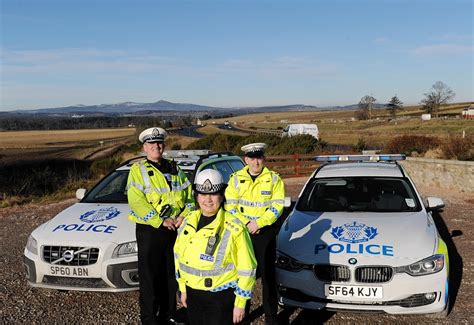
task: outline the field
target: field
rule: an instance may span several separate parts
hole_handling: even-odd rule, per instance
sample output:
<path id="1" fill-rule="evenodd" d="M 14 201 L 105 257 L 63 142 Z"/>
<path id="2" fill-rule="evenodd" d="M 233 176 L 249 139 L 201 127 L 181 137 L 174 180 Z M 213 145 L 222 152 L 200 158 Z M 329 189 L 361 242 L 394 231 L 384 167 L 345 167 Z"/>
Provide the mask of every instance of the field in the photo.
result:
<path id="1" fill-rule="evenodd" d="M 321 135 L 321 139 L 331 144 L 355 145 L 362 137 L 369 146 L 380 146 L 395 136 L 403 134 L 411 134 L 431 136 L 442 138 L 465 135 L 470 137 L 474 137 L 474 120 L 461 120 L 461 111 L 468 103 L 448 105 L 440 110 L 441 119 L 433 119 L 429 121 L 422 121 L 420 116 L 424 112 L 418 107 L 407 107 L 404 112 L 398 114 L 397 119 L 393 121 L 385 109 L 375 109 L 373 120 L 361 121 L 354 119 L 355 111 L 328 111 L 260 113 L 206 121 L 206 133 L 210 134 L 217 132 L 216 128 L 213 123 L 220 124 L 227 120 L 237 127 L 249 128 L 282 129 L 289 123 L 317 123 Z"/>
<path id="2" fill-rule="evenodd" d="M 39 159 L 83 159 L 88 158 L 96 152 L 109 149 L 120 144 L 129 143 L 134 141 L 133 136 L 135 132 L 135 128 L 123 128 L 119 129 L 98 129 L 64 130 L 32 131 L 22 131 L 0 132 L 0 158 L 4 164 L 8 160 L 20 158 L 30 160 Z"/>

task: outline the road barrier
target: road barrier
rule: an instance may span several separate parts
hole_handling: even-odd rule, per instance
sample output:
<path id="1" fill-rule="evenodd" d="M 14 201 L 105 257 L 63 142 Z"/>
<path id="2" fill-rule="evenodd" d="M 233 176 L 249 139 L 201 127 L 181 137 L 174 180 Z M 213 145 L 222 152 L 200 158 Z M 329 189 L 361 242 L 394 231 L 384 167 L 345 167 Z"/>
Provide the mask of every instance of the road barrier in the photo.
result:
<path id="1" fill-rule="evenodd" d="M 266 156 L 266 164 L 270 169 L 274 170 L 279 173 L 283 177 L 290 177 L 309 176 L 315 169 L 321 165 L 321 163 L 314 160 L 315 154 L 304 155 L 300 154 L 294 154 L 290 155 Z"/>

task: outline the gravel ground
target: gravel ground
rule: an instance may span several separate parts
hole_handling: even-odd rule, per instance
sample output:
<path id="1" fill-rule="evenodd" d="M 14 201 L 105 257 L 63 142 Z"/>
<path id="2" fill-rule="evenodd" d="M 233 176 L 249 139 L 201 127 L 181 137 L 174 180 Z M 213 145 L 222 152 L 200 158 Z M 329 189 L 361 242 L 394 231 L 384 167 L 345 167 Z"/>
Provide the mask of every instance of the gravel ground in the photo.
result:
<path id="1" fill-rule="evenodd" d="M 0 301 L 1 305 L 0 324 L 37 323 L 129 323 L 138 324 L 138 292 L 114 293 L 104 293 L 48 290 L 32 288 L 26 283 L 22 263 L 22 255 L 28 236 L 35 227 L 50 219 L 61 210 L 74 203 L 74 198 L 56 203 L 40 205 L 32 204 L 9 208 L 0 209 L 0 222 L 2 229 L 0 236 L 4 254 L 0 257 L 2 264 L 0 279 Z M 473 276 L 474 252 L 473 246 L 474 232 L 473 224 L 474 198 L 472 194 L 445 191 L 437 189 L 420 187 L 420 191 L 426 196 L 430 195 L 442 197 L 447 205 L 445 211 L 435 217 L 442 236 L 448 244 L 451 262 L 451 295 L 452 311 L 446 320 L 435 320 L 422 316 L 396 316 L 381 314 L 362 314 L 343 312 L 338 313 L 301 310 L 280 313 L 282 320 L 286 320 L 293 324 L 315 324 L 322 323 L 335 324 L 374 323 L 424 323 L 461 324 L 474 324 L 474 316 L 472 312 L 474 302 L 471 295 L 474 290 Z M 306 178 L 285 179 L 288 194 L 295 198 L 298 194 Z M 261 307 L 250 313 L 253 318 L 252 324 L 262 324 Z M 252 306 L 259 306 L 260 287 L 258 283 Z M 452 238 L 448 234 L 454 230 L 462 230 L 463 235 Z"/>

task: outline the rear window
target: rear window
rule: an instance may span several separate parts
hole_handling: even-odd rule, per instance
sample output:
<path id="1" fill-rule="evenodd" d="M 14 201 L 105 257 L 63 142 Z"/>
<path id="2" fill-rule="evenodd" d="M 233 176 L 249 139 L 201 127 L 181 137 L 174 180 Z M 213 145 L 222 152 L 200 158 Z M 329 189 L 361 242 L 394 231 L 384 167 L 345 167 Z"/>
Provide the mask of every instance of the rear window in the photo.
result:
<path id="1" fill-rule="evenodd" d="M 415 192 L 406 179 L 402 178 L 364 177 L 347 177 L 345 178 L 324 178 L 318 179 L 314 178 L 309 181 L 304 190 L 301 197 L 298 201 L 296 209 L 302 211 L 334 212 L 339 211 L 356 211 L 379 212 L 400 212 L 421 211 L 421 206 Z"/>

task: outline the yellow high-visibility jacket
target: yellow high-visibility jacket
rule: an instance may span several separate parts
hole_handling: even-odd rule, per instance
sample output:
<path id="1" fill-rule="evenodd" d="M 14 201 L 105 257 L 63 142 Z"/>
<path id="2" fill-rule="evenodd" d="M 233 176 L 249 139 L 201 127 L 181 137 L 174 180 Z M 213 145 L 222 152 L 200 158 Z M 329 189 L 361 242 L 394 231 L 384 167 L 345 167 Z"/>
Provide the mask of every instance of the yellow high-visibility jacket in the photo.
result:
<path id="1" fill-rule="evenodd" d="M 247 300 L 251 298 L 256 276 L 256 261 L 251 241 L 248 233 L 240 221 L 221 207 L 214 220 L 208 225 L 196 231 L 201 214 L 201 210 L 197 210 L 187 215 L 178 231 L 178 235 L 174 247 L 176 278 L 181 292 L 186 292 L 186 286 L 194 289 L 210 291 L 220 291 L 230 288 L 235 288 L 235 299 L 234 306 L 244 308 Z M 213 252 L 206 250 L 211 237 L 217 238 Z"/>
<path id="2" fill-rule="evenodd" d="M 194 198 L 192 194 L 192 186 L 183 171 L 174 165 L 175 172 L 164 174 L 145 159 L 132 165 L 128 178 L 127 191 L 128 201 L 131 211 L 128 218 L 136 223 L 145 224 L 158 228 L 166 217 L 174 218 L 179 215 L 185 215 L 195 208 Z M 160 217 L 161 209 L 167 205 L 170 206 L 166 214 Z M 166 180 L 167 176 L 171 181 L 171 188 Z M 163 163 L 174 164 L 173 162 L 163 161 Z"/>
<path id="3" fill-rule="evenodd" d="M 248 172 L 249 166 L 247 166 L 231 175 L 225 193 L 226 200 L 225 209 L 240 219 L 244 225 L 253 220 L 258 224 L 259 228 L 273 224 L 282 213 L 284 205 L 285 191 L 283 182 L 278 174 L 265 167 L 254 182 Z"/>

